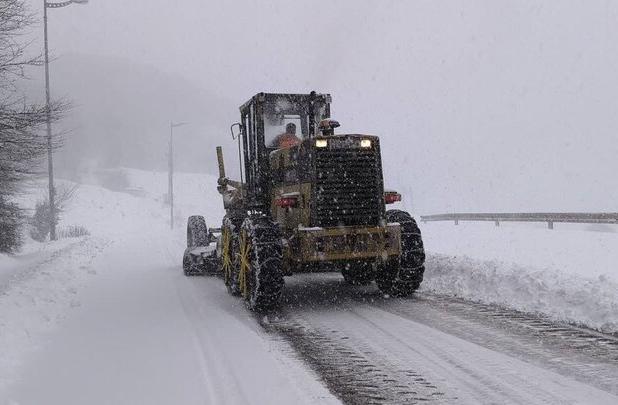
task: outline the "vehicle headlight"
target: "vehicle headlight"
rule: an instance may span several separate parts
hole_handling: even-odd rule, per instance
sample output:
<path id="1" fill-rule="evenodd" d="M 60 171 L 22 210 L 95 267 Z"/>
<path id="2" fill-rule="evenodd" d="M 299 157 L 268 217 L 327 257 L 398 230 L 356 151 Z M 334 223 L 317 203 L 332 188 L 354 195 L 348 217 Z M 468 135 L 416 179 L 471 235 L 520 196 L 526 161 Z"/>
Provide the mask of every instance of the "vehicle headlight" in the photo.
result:
<path id="1" fill-rule="evenodd" d="M 372 143 L 370 139 L 363 139 L 362 141 L 361 139 L 360 146 L 363 148 L 370 148 L 372 145 Z"/>
<path id="2" fill-rule="evenodd" d="M 317 139 L 315 143 L 315 146 L 319 148 L 323 148 L 328 146 L 328 141 L 325 139 Z"/>

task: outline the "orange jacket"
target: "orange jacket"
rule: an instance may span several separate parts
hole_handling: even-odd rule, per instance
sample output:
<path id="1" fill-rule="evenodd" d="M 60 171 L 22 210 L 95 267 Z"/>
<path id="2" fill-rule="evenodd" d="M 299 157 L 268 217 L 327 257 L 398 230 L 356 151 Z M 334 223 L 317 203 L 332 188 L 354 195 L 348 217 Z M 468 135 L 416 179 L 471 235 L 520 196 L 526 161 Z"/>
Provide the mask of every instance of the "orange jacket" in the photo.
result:
<path id="1" fill-rule="evenodd" d="M 298 145 L 301 141 L 296 135 L 287 133 L 282 133 L 276 137 L 272 143 L 271 142 L 272 147 L 276 147 L 280 149 L 292 147 Z"/>

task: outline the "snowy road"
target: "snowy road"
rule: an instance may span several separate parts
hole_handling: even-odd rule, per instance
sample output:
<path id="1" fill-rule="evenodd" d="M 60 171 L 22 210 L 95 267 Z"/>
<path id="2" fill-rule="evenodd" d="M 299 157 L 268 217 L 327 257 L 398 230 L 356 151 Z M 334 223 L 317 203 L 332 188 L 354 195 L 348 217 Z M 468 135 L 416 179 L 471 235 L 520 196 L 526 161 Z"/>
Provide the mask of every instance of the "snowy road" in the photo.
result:
<path id="1" fill-rule="evenodd" d="M 348 403 L 410 403 L 431 401 L 441 403 L 552 404 L 575 403 L 616 404 L 618 398 L 618 339 L 582 329 L 553 324 L 545 320 L 493 307 L 425 294 L 404 300 L 382 298 L 375 287 L 360 288 L 346 286 L 337 275 L 307 275 L 288 283 L 284 309 L 264 327 L 285 338 L 319 372 L 332 390 Z"/>
<path id="2" fill-rule="evenodd" d="M 288 279 L 282 310 L 262 318 L 250 313 L 239 299 L 228 295 L 219 278 L 183 277 L 177 256 L 179 245 L 171 245 L 166 237 L 147 235 L 146 243 L 138 246 L 144 236 L 131 235 L 108 246 L 86 269 L 97 276 L 75 298 L 78 303 L 65 321 L 42 341 L 41 348 L 28 356 L 16 379 L 2 394 L 7 404 L 238 404 L 339 403 L 361 404 L 370 403 L 486 403 L 507 404 L 618 403 L 618 338 L 551 322 L 511 311 L 430 294 L 420 294 L 410 299 L 384 299 L 374 286 L 350 287 L 336 274 L 303 275 Z"/>
<path id="3" fill-rule="evenodd" d="M 508 310 L 423 292 L 409 299 L 388 299 L 381 296 L 375 286 L 355 287 L 346 285 L 339 274 L 308 274 L 287 278 L 282 309 L 263 318 L 248 311 L 239 298 L 229 296 L 221 280 L 214 277 L 183 277 L 180 264 L 185 236 L 182 228 L 171 234 L 164 219 L 168 207 L 153 198 L 140 198 L 84 185 L 72 210 L 66 213 L 76 224 L 84 224 L 94 233 L 92 237 L 46 245 L 40 254 L 33 253 L 6 261 L 0 279 L 0 405 L 77 404 L 317 404 L 413 403 L 424 402 L 468 404 L 618 404 L 618 338 Z M 185 192 L 188 201 L 200 203 L 200 198 Z M 182 211 L 201 212 L 186 202 Z M 213 201 L 211 217 L 220 217 Z M 186 181 L 187 189 L 192 189 L 193 181 Z"/>
<path id="4" fill-rule="evenodd" d="M 75 296 L 69 315 L 53 332 L 37 337 L 39 347 L 27 356 L 23 365 L 14 370 L 14 382 L 3 391 L 0 384 L 0 404 L 277 404 L 339 403 L 307 368 L 286 354 L 285 344 L 269 338 L 242 303 L 228 295 L 219 278 L 185 278 L 178 264 L 177 246 L 170 250 L 170 235 L 159 237 L 143 234 L 119 239 L 94 261 L 88 271 L 96 274 L 87 287 Z"/>

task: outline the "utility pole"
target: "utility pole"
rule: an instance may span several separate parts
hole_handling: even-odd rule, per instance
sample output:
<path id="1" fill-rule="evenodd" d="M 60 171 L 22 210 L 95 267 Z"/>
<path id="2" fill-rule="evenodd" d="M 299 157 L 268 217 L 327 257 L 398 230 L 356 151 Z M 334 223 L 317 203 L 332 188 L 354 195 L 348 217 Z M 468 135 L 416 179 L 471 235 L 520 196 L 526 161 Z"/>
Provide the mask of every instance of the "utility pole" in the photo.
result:
<path id="1" fill-rule="evenodd" d="M 174 128 L 182 126 L 188 124 L 184 122 L 175 123 L 170 121 L 170 134 L 168 158 L 168 193 L 170 204 L 170 229 L 174 229 L 174 207 L 173 184 L 173 172 L 174 168 L 173 157 L 173 140 Z"/>
<path id="2" fill-rule="evenodd" d="M 52 134 L 51 122 L 50 99 L 49 70 L 48 32 L 47 13 L 48 3 L 44 0 L 44 32 L 45 72 L 46 94 L 46 116 L 47 138 L 48 170 L 49 205 L 49 216 L 50 240 L 56 240 L 55 204 L 55 194 L 53 172 Z"/>
<path id="3" fill-rule="evenodd" d="M 46 97 L 46 119 L 47 141 L 48 167 L 49 208 L 50 240 L 57 240 L 56 231 L 55 194 L 53 170 L 53 153 L 52 134 L 51 117 L 50 94 L 49 65 L 48 30 L 48 23 L 47 8 L 62 8 L 74 3 L 77 4 L 86 4 L 89 0 L 73 0 L 57 3 L 51 3 L 43 0 L 44 6 L 44 50 Z"/>

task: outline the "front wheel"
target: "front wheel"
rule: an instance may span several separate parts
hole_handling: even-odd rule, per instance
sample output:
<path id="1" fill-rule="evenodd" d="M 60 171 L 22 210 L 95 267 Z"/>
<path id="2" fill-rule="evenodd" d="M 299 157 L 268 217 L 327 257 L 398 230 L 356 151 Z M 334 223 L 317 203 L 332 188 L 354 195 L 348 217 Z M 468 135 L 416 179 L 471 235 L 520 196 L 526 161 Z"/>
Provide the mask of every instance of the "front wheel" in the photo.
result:
<path id="1" fill-rule="evenodd" d="M 240 232 L 238 257 L 239 263 L 239 285 L 241 294 L 246 301 L 250 309 L 258 311 L 264 311 L 273 309 L 279 304 L 284 284 L 282 265 L 282 240 L 279 226 L 266 217 L 262 216 L 253 216 L 248 218 L 243 222 Z"/>
<path id="2" fill-rule="evenodd" d="M 205 274 L 215 274 L 217 269 L 216 260 L 216 256 L 209 257 L 205 255 L 210 244 L 210 238 L 208 234 L 208 228 L 203 216 L 199 215 L 191 215 L 187 221 L 187 247 L 182 258 L 182 268 L 185 276 L 201 276 Z"/>
<path id="3" fill-rule="evenodd" d="M 197 263 L 195 263 L 194 259 L 190 253 L 190 251 L 187 247 L 183 256 L 183 272 L 185 276 L 200 276 L 204 274 L 204 269 Z"/>
<path id="4" fill-rule="evenodd" d="M 388 295 L 402 297 L 408 296 L 419 288 L 424 276 L 424 271 L 425 253 L 420 230 L 415 220 L 409 213 L 399 210 L 390 210 L 386 212 L 386 218 L 388 223 L 399 223 L 401 227 L 401 252 L 399 258 L 382 265 L 376 276 L 376 282 L 381 292 Z"/>
<path id="5" fill-rule="evenodd" d="M 208 229 L 204 217 L 199 215 L 189 216 L 187 223 L 187 248 L 191 249 L 202 246 L 206 246 L 209 244 Z"/>

